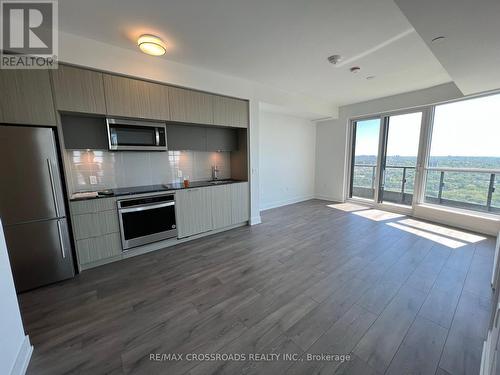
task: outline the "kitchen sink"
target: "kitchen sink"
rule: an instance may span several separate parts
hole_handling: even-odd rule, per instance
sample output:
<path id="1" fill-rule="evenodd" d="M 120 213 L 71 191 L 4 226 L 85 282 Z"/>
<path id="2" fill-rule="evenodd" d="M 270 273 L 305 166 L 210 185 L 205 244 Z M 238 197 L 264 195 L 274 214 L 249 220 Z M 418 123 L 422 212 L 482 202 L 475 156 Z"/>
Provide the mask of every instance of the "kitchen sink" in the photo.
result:
<path id="1" fill-rule="evenodd" d="M 210 181 L 210 184 L 214 185 L 223 184 L 230 182 L 230 180 L 218 180 L 216 181 Z"/>

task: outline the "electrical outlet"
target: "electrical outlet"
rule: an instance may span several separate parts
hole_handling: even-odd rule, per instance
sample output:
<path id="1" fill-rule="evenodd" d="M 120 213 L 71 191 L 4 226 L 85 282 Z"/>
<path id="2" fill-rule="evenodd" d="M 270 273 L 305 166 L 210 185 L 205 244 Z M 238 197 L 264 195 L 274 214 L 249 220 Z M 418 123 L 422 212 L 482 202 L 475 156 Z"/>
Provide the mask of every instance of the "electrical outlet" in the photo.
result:
<path id="1" fill-rule="evenodd" d="M 181 178 L 183 174 L 182 175 L 182 170 L 178 170 L 177 175 L 178 173 L 178 178 Z"/>
<path id="2" fill-rule="evenodd" d="M 93 185 L 97 184 L 97 177 L 95 176 L 89 176 L 90 184 Z"/>

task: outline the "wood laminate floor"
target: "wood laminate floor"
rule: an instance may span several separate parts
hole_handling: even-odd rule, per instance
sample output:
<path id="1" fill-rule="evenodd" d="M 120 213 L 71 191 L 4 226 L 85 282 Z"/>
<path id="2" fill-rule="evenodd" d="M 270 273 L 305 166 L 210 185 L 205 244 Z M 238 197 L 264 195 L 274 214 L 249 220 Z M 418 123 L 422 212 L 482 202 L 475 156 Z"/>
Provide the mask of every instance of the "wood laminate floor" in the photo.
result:
<path id="1" fill-rule="evenodd" d="M 350 204 L 335 204 L 317 199 L 263 212 L 261 225 L 240 228 L 87 271 L 71 280 L 20 295 L 20 302 L 25 326 L 35 348 L 27 374 L 241 374 L 478 374 L 483 341 L 487 332 L 491 297 L 490 280 L 494 247 L 494 239 Z M 167 353 L 233 354 L 233 361 L 167 360 Z M 292 360 L 251 361 L 249 354 L 293 354 Z M 312 354 L 351 355 L 350 361 L 310 360 Z M 156 361 L 149 359 L 152 354 L 159 354 Z"/>

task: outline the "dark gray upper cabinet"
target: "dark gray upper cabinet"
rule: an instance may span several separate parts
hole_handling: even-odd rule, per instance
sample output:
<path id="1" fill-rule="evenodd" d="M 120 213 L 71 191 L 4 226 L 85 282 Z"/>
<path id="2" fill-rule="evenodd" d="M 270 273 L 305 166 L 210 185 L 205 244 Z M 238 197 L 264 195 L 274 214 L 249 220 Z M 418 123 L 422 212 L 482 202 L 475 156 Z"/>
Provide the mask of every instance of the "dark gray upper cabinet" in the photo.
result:
<path id="1" fill-rule="evenodd" d="M 37 125 L 56 125 L 56 120 L 49 75 L 47 70 L 32 69 L 34 70 L 25 69 L 27 70 L 0 70 L 0 122 Z"/>
<path id="2" fill-rule="evenodd" d="M 206 134 L 207 128 L 193 125 L 175 125 L 167 125 L 167 145 L 169 150 L 187 150 L 206 151 Z"/>
<path id="3" fill-rule="evenodd" d="M 66 149 L 108 149 L 106 127 L 105 119 L 101 117 L 88 117 L 69 115 L 61 115 L 61 119 L 64 141 L 64 145 Z"/>
<path id="4" fill-rule="evenodd" d="M 237 150 L 238 139 L 237 130 L 228 128 L 217 128 L 207 128 L 207 151 L 232 151 Z"/>
<path id="5" fill-rule="evenodd" d="M 99 114 L 106 114 L 105 98 L 104 94 L 103 77 L 102 73 L 90 70 L 67 66 L 60 64 L 58 68 L 52 72 L 55 95 L 56 106 L 58 110 L 75 112 Z"/>
<path id="6" fill-rule="evenodd" d="M 169 150 L 184 150 L 207 151 L 233 151 L 238 149 L 238 137 L 236 129 L 224 128 L 206 127 L 191 125 L 169 124 L 167 127 L 167 142 Z"/>

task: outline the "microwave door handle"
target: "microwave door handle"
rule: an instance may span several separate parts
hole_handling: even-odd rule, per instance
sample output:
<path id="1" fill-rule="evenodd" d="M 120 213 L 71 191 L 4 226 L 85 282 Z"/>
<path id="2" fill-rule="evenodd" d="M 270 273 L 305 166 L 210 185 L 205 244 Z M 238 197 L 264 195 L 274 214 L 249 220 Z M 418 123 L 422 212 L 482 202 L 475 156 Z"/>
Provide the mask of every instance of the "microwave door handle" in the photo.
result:
<path id="1" fill-rule="evenodd" d="M 156 146 L 159 146 L 160 145 L 160 141 L 159 130 L 158 128 L 155 128 L 155 134 Z"/>

